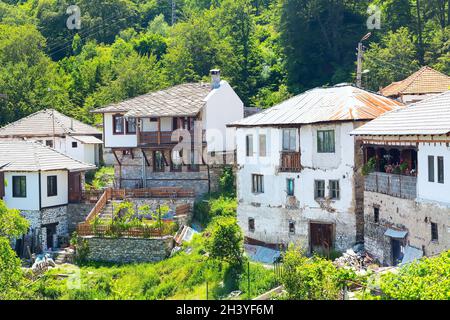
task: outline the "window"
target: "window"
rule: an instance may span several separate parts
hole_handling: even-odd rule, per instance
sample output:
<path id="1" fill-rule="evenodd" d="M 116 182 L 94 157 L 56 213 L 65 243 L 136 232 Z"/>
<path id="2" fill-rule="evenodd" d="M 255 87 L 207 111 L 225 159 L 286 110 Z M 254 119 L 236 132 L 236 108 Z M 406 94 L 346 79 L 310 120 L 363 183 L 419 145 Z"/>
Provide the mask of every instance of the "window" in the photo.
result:
<path id="1" fill-rule="evenodd" d="M 295 234 L 295 222 L 293 221 L 289 221 L 289 232 L 291 235 Z"/>
<path id="2" fill-rule="evenodd" d="M 434 156 L 428 156 L 428 180 L 429 182 L 433 182 L 435 181 L 434 176 Z"/>
<path id="3" fill-rule="evenodd" d="M 261 157 L 265 157 L 266 155 L 266 136 L 265 134 L 261 134 L 260 136 L 259 134 L 259 156 Z"/>
<path id="4" fill-rule="evenodd" d="M 124 119 L 122 115 L 114 115 L 113 118 L 113 133 L 116 134 L 123 134 L 124 132 Z"/>
<path id="5" fill-rule="evenodd" d="M 254 232 L 255 230 L 255 219 L 253 218 L 249 218 L 248 221 L 248 229 L 250 232 Z"/>
<path id="6" fill-rule="evenodd" d="M 126 123 L 126 133 L 129 134 L 135 134 L 136 132 L 136 118 L 127 118 Z"/>
<path id="7" fill-rule="evenodd" d="M 335 151 L 335 131 L 333 130 L 319 130 L 317 133 L 317 152 L 320 153 L 334 153 Z"/>
<path id="8" fill-rule="evenodd" d="M 158 118 L 153 118 L 155 117 L 151 118 L 148 120 L 151 122 L 158 122 Z"/>
<path id="9" fill-rule="evenodd" d="M 294 196 L 294 179 L 287 179 L 287 195 L 290 196 Z"/>
<path id="10" fill-rule="evenodd" d="M 379 207 L 375 207 L 373 208 L 374 210 L 373 209 L 374 214 L 374 221 L 375 223 L 379 223 Z"/>
<path id="11" fill-rule="evenodd" d="M 431 235 L 432 241 L 438 241 L 438 227 L 437 223 L 431 223 Z"/>
<path id="12" fill-rule="evenodd" d="M 48 197 L 57 196 L 57 176 L 48 176 L 47 179 L 47 195 Z"/>
<path id="13" fill-rule="evenodd" d="M 330 190 L 329 191 L 329 195 L 331 199 L 339 199 L 340 197 L 340 191 L 339 180 L 330 180 L 329 182 L 329 186 Z"/>
<path id="14" fill-rule="evenodd" d="M 77 142 L 72 142 L 72 148 L 77 148 L 78 146 Z"/>
<path id="15" fill-rule="evenodd" d="M 283 151 L 296 151 L 296 129 L 284 129 L 283 132 L 283 138 L 282 145 Z"/>
<path id="16" fill-rule="evenodd" d="M 437 157 L 438 177 L 438 183 L 444 184 L 444 158 L 442 157 Z"/>
<path id="17" fill-rule="evenodd" d="M 163 172 L 165 168 L 165 163 L 163 153 L 160 151 L 154 151 L 153 153 L 153 157 L 154 171 L 157 172 Z"/>
<path id="18" fill-rule="evenodd" d="M 53 140 L 46 140 L 46 146 L 51 147 L 49 148 L 53 148 Z"/>
<path id="19" fill-rule="evenodd" d="M 13 197 L 16 198 L 25 198 L 27 197 L 26 188 L 26 176 L 13 176 L 13 186 L 12 184 L 13 192 Z"/>
<path id="20" fill-rule="evenodd" d="M 264 191 L 264 185 L 263 175 L 253 174 L 252 177 L 252 192 L 255 193 L 263 193 Z"/>
<path id="21" fill-rule="evenodd" d="M 178 172 L 182 171 L 182 155 L 181 150 L 177 151 L 178 150 L 174 150 L 172 153 L 172 171 Z"/>
<path id="22" fill-rule="evenodd" d="M 315 183 L 315 197 L 316 199 L 325 198 L 325 181 L 323 180 L 316 180 Z"/>
<path id="23" fill-rule="evenodd" d="M 249 157 L 253 156 L 253 136 L 251 135 L 247 135 L 246 138 L 246 156 Z"/>

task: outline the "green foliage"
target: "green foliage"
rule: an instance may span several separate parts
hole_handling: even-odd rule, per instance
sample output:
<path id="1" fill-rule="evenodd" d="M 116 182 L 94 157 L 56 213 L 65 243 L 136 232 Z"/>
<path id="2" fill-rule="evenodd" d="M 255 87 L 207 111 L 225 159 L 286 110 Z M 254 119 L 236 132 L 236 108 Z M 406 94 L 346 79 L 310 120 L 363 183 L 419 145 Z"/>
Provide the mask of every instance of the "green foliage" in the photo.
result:
<path id="1" fill-rule="evenodd" d="M 194 208 L 194 214 L 195 220 L 203 224 L 203 225 L 207 225 L 210 221 L 216 217 L 235 217 L 237 208 L 237 200 L 234 198 L 229 198 L 222 195 L 213 195 L 212 197 L 203 199 L 195 203 Z"/>
<path id="2" fill-rule="evenodd" d="M 19 299 L 25 297 L 24 285 L 26 281 L 21 269 L 21 262 L 12 249 L 10 243 L 10 239 L 17 238 L 27 232 L 29 224 L 25 218 L 21 217 L 19 211 L 17 210 L 8 209 L 2 200 L 0 200 L 0 300 L 13 299 Z"/>
<path id="3" fill-rule="evenodd" d="M 210 253 L 211 258 L 230 263 L 232 265 L 242 264 L 243 254 L 243 237 L 242 232 L 235 217 L 221 217 L 213 220 L 210 230 L 211 235 L 207 243 L 207 248 Z"/>
<path id="4" fill-rule="evenodd" d="M 86 187 L 91 188 L 97 190 L 113 186 L 115 177 L 114 174 L 114 167 L 102 167 L 96 171 L 95 172 L 90 184 Z M 86 174 L 86 182 L 88 179 L 88 174 Z"/>
<path id="5" fill-rule="evenodd" d="M 376 162 L 376 158 L 374 157 L 373 157 L 369 159 L 366 164 L 363 165 L 362 170 L 362 174 L 365 176 L 369 175 L 370 173 L 375 171 Z"/>
<path id="6" fill-rule="evenodd" d="M 304 256 L 300 248 L 291 245 L 283 257 L 284 265 L 283 263 L 282 283 L 287 292 L 287 299 L 300 300 L 336 300 L 340 298 L 342 288 L 346 281 L 357 277 L 352 271 L 343 269 L 338 269 L 333 265 L 331 261 L 315 256 L 311 258 Z"/>
<path id="7" fill-rule="evenodd" d="M 382 292 L 381 298 L 388 300 L 450 300 L 450 250 L 436 257 L 430 258 L 424 258 L 418 261 L 406 265 L 400 268 L 398 273 L 387 273 L 381 276 L 379 282 L 379 286 Z"/>
<path id="8" fill-rule="evenodd" d="M 235 177 L 234 179 L 233 168 L 229 166 L 223 169 L 223 173 L 219 179 L 219 191 L 224 195 L 231 197 L 235 197 L 236 195 L 236 190 L 234 182 Z"/>

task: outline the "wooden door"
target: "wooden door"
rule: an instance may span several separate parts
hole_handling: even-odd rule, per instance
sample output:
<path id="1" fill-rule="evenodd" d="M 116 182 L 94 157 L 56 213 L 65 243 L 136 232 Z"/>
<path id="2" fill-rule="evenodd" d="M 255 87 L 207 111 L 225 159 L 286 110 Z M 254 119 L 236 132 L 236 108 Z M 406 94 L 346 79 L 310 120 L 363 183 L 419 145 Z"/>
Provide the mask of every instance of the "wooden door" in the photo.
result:
<path id="1" fill-rule="evenodd" d="M 77 172 L 73 173 L 69 173 L 68 186 L 69 190 L 68 191 L 69 197 L 68 195 L 69 201 L 69 203 L 77 203 L 81 202 L 82 196 L 81 175 L 81 173 Z"/>
<path id="2" fill-rule="evenodd" d="M 319 252 L 328 253 L 333 247 L 333 224 L 310 223 L 310 244 L 311 252 Z"/>

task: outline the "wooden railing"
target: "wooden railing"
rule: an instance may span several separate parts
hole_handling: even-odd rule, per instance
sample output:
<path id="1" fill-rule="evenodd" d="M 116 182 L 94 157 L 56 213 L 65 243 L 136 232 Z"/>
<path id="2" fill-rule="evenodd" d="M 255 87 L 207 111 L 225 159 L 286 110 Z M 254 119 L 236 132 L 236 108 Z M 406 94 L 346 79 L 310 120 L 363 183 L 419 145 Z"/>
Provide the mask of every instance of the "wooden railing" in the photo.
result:
<path id="1" fill-rule="evenodd" d="M 285 172 L 300 172 L 301 170 L 301 165 L 300 156 L 301 158 L 300 152 L 282 152 L 281 154 L 280 167 L 280 171 Z"/>
<path id="2" fill-rule="evenodd" d="M 163 144 L 177 144 L 178 142 L 176 138 L 177 137 L 176 133 L 174 136 L 174 140 L 172 140 L 172 137 L 173 131 L 162 131 L 158 133 L 157 131 L 155 132 L 140 132 L 139 137 L 139 143 L 142 144 L 158 145 Z M 194 140 L 194 131 L 190 131 L 191 141 L 192 143 Z M 202 134 L 202 142 L 205 141 L 205 132 L 203 129 Z M 183 136 L 182 134 L 181 137 Z"/>
<path id="3" fill-rule="evenodd" d="M 110 198 L 111 194 L 111 189 L 106 189 L 91 211 L 87 217 L 85 221 L 89 223 L 90 222 L 96 218 L 102 211 Z"/>
<path id="4" fill-rule="evenodd" d="M 189 204 L 183 204 L 185 205 L 181 205 L 177 207 L 176 208 L 176 216 L 185 215 L 187 215 L 191 210 L 191 205 Z"/>
<path id="5" fill-rule="evenodd" d="M 188 198 L 195 197 L 195 191 L 192 189 L 186 189 L 178 187 L 160 187 L 162 188 L 130 189 L 107 189 L 110 193 L 109 200 L 123 200 L 127 198 Z M 87 202 L 93 203 L 97 203 L 98 201 L 105 191 L 103 190 L 91 190 L 83 192 L 83 200 Z"/>

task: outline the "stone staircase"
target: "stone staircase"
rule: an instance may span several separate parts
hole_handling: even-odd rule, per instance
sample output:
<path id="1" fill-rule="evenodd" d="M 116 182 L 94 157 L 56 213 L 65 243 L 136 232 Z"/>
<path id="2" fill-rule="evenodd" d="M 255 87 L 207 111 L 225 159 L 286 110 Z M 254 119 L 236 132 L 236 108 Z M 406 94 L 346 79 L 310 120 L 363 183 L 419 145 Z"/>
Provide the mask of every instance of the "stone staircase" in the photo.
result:
<path id="1" fill-rule="evenodd" d="M 106 222 L 111 221 L 113 217 L 113 213 L 114 207 L 118 204 L 122 202 L 123 201 L 108 201 L 104 208 L 102 210 L 99 216 L 99 217 L 102 222 Z"/>

